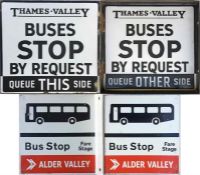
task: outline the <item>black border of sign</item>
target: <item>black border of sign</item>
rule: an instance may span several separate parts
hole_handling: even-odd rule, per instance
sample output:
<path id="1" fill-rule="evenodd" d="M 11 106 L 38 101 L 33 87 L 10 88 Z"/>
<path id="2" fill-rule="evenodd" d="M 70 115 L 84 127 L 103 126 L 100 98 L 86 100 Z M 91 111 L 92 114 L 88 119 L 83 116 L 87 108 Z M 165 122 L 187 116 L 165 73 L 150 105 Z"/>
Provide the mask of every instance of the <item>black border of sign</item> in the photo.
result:
<path id="1" fill-rule="evenodd" d="M 94 3 L 98 5 L 98 13 L 100 13 L 100 0 L 88 0 L 84 1 L 78 0 L 62 0 L 64 1 L 60 0 L 56 1 L 57 0 L 0 0 L 0 40 L 0 93 L 4 94 L 17 94 L 15 93 L 21 94 L 25 94 L 23 93 L 29 94 L 34 93 L 36 92 L 4 92 L 3 89 L 3 49 L 3 30 L 2 21 L 3 23 L 2 14 L 2 4 L 5 3 Z M 100 62 L 99 64 L 100 56 L 100 44 L 101 46 L 99 30 L 100 26 L 100 18 L 98 14 L 97 19 L 97 59 L 97 65 L 96 63 L 97 69 L 97 84 L 100 84 L 99 72 L 99 68 Z M 100 85 L 98 88 L 97 86 L 97 91 L 95 92 L 82 92 L 85 93 L 93 93 L 91 94 L 100 93 L 101 91 Z M 64 91 L 60 92 L 56 91 L 57 92 L 48 92 L 51 93 L 55 94 L 57 93 L 70 94 L 73 92 Z M 37 93 L 41 94 L 45 93 L 47 93 L 43 91 Z M 80 93 L 75 91 L 74 91 L 73 93 Z"/>
<path id="2" fill-rule="evenodd" d="M 79 0 L 57 0 L 59 1 L 53 0 L 5 0 L 1 1 L 1 3 L 6 2 L 21 3 L 98 3 L 101 1 L 99 0 L 90 0 L 92 1 L 88 0 L 84 1 L 84 0 L 83 1 Z"/>
<path id="3" fill-rule="evenodd" d="M 153 1 L 147 2 L 149 1 L 140 1 L 142 2 L 136 1 L 128 1 L 118 2 L 120 1 L 113 2 L 115 1 L 102 2 L 101 7 L 101 12 L 104 23 L 103 22 L 104 27 L 104 31 L 102 35 L 101 36 L 102 46 L 103 44 L 106 49 L 106 39 L 105 41 L 106 35 L 105 31 L 106 27 L 106 11 L 106 7 L 111 6 L 156 6 L 160 7 L 167 6 L 190 6 L 194 8 L 194 82 L 194 89 L 157 89 L 144 89 L 146 88 L 136 89 L 106 89 L 105 86 L 106 66 L 106 50 L 104 50 L 103 57 L 102 59 L 104 64 L 105 64 L 104 69 L 104 76 L 101 81 L 102 86 L 101 88 L 103 93 L 107 93 L 106 94 L 111 92 L 115 94 L 123 93 L 124 94 L 128 94 L 132 93 L 137 94 L 160 94 L 158 93 L 167 94 L 195 94 L 199 93 L 199 88 L 200 84 L 199 77 L 200 79 L 199 71 L 200 63 L 199 58 L 199 54 L 198 50 L 200 37 L 199 34 L 199 6 L 200 2 L 196 1 L 188 1 L 190 0 L 184 1 L 180 1 L 178 0 L 173 2 L 171 1 L 159 1 L 157 2 Z"/>
<path id="4" fill-rule="evenodd" d="M 3 72 L 3 40 L 2 36 L 3 38 L 2 33 L 3 33 L 2 28 L 2 2 L 0 2 L 0 30 L 1 28 L 0 35 L 0 78 L 1 76 L 0 80 L 0 93 L 1 91 L 1 85 L 2 81 L 1 80 L 2 80 Z"/>

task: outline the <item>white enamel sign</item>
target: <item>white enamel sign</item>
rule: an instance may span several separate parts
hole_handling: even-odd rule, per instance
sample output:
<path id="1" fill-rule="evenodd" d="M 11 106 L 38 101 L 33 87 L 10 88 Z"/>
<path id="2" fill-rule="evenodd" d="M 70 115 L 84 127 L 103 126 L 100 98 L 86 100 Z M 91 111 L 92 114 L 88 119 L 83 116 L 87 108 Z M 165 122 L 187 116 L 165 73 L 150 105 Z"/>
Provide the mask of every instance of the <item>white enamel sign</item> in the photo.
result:
<path id="1" fill-rule="evenodd" d="M 98 110 L 96 107 L 98 102 L 96 95 L 21 95 L 20 100 L 20 174 L 46 174 L 50 173 L 57 174 L 89 174 L 93 175 L 96 174 L 96 157 L 96 151 L 98 148 L 95 135 L 97 131 L 96 121 Z"/>
<path id="2" fill-rule="evenodd" d="M 107 90 L 112 89 L 188 89 L 195 89 L 195 78 L 194 74 L 196 73 L 195 62 L 195 47 L 194 45 L 196 41 L 195 36 L 196 25 L 195 24 L 195 6 L 105 6 L 105 16 L 106 36 L 105 40 L 106 48 L 106 72 L 105 87 Z"/>
<path id="3" fill-rule="evenodd" d="M 163 174 L 179 175 L 179 153 L 180 149 L 179 144 L 179 119 L 180 115 L 179 108 L 179 96 L 165 96 L 167 95 L 160 96 L 150 95 L 146 96 L 140 95 L 141 96 L 127 95 L 106 95 L 104 103 L 105 110 L 104 114 L 105 132 L 105 143 L 104 147 L 105 153 L 105 174 Z"/>
<path id="4" fill-rule="evenodd" d="M 2 30 L 3 64 L 3 83 L 2 88 L 3 92 L 87 92 L 97 92 L 96 82 L 97 84 L 97 65 L 98 11 L 98 3 L 88 3 L 68 2 L 55 3 L 41 2 L 35 3 L 13 2 L 2 2 Z"/>

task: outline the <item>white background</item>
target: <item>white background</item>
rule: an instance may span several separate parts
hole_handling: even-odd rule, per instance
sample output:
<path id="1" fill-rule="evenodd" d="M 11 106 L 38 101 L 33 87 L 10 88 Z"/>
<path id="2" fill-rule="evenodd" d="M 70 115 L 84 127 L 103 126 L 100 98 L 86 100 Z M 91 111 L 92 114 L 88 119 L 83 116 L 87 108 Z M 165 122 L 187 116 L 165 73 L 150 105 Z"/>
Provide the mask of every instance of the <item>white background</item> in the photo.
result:
<path id="1" fill-rule="evenodd" d="M 84 70 L 84 74 L 79 75 L 75 74 L 71 76 L 98 76 L 97 75 L 97 26 L 97 4 L 77 3 L 63 3 L 24 3 L 2 3 L 2 22 L 3 30 L 2 28 L 3 44 L 3 71 L 4 76 L 20 76 L 21 72 L 15 75 L 10 75 L 10 63 L 27 63 L 24 75 L 27 76 L 32 76 L 32 63 L 67 63 L 92 63 L 92 66 L 90 68 L 90 74 L 88 75 Z M 57 18 L 53 17 L 49 18 L 34 18 L 34 22 L 32 18 L 25 18 L 21 17 L 19 18 L 13 17 L 12 11 L 10 11 L 10 8 L 29 8 L 27 7 L 36 8 L 50 8 L 48 9 L 57 8 L 65 8 L 66 6 L 73 9 L 76 8 L 89 8 L 88 14 L 88 18 L 64 18 L 60 15 L 62 17 Z M 43 51 L 43 59 L 38 59 L 36 46 L 30 46 L 33 52 L 33 54 L 31 58 L 27 60 L 23 60 L 16 57 L 20 52 L 17 46 L 19 42 L 23 40 L 23 39 L 31 41 L 34 40 L 46 40 L 49 42 L 47 43 L 57 40 L 61 41 L 66 44 L 66 48 L 67 52 L 63 58 L 59 60 L 52 59 L 46 50 Z M 53 23 L 57 24 L 60 23 L 64 23 L 68 24 L 73 22 L 75 24 L 74 29 L 76 31 L 75 35 L 71 36 L 60 36 L 46 37 L 48 36 L 39 37 L 35 35 L 30 37 L 31 36 L 25 36 L 25 23 Z M 69 46 L 68 42 L 73 40 L 76 40 L 82 42 L 84 46 L 84 50 L 79 54 L 75 55 L 75 59 L 69 59 L 69 51 L 68 53 Z M 51 75 L 48 71 L 48 75 L 44 74 L 34 75 L 35 76 L 46 76 Z M 60 74 L 58 73 L 59 76 L 67 76 Z M 87 35 L 90 30 L 89 36 Z M 89 25 L 93 23 L 95 25 Z"/>
<path id="2" fill-rule="evenodd" d="M 131 133 L 129 132 L 138 133 L 179 133 L 179 127 L 178 129 L 179 123 L 179 116 L 180 118 L 179 109 L 179 103 L 178 105 L 179 100 L 178 96 L 174 95 L 175 96 L 165 95 L 160 95 L 154 96 L 156 95 L 131 95 L 133 96 L 127 95 L 105 95 L 105 112 L 106 120 L 105 118 L 106 125 L 105 129 L 107 134 L 108 133 Z M 119 123 L 110 123 L 109 120 L 110 109 L 110 105 L 113 104 L 119 103 L 120 101 L 120 104 L 172 104 L 174 107 L 174 120 L 167 122 L 163 122 L 163 123 L 159 125 L 153 126 L 149 123 L 128 123 L 128 124 L 124 126 Z"/>
<path id="3" fill-rule="evenodd" d="M 125 6 L 125 7 L 120 6 L 118 7 L 115 6 L 111 7 L 107 7 L 106 10 L 106 56 L 106 74 L 133 74 L 131 66 L 133 61 L 139 62 L 142 61 L 146 61 L 149 63 L 150 61 L 157 62 L 168 62 L 169 60 L 175 62 L 180 61 L 188 61 L 189 63 L 187 66 L 187 72 L 182 71 L 177 73 L 179 74 L 184 73 L 182 74 L 187 74 L 194 73 L 194 54 L 193 50 L 194 46 L 193 35 L 194 28 L 193 23 L 194 19 L 193 14 L 193 7 L 179 7 L 175 6 L 171 7 L 167 6 L 161 7 L 144 7 L 140 6 L 134 7 L 129 7 Z M 172 29 L 174 33 L 172 36 L 149 36 L 145 35 L 141 36 L 136 35 L 132 36 L 126 36 L 126 24 L 133 24 L 133 18 L 123 20 L 125 19 L 114 18 L 114 14 L 113 11 L 117 11 L 120 10 L 126 10 L 135 11 L 133 10 L 142 11 L 149 11 L 149 14 L 150 15 L 144 17 L 144 19 L 138 19 L 134 18 L 134 23 L 141 25 L 144 24 L 162 24 L 164 25 L 169 24 L 173 25 Z M 147 45 L 143 46 L 142 58 L 138 58 L 137 50 L 138 50 L 137 46 L 133 44 L 129 46 L 133 51 L 133 55 L 129 58 L 124 59 L 119 57 L 118 54 L 122 53 L 125 54 L 128 52 L 119 49 L 119 43 L 124 40 L 128 40 L 132 41 L 139 40 L 147 40 L 147 44 L 153 40 L 158 40 L 162 41 L 166 48 L 166 44 L 168 40 L 178 40 L 181 44 L 181 49 L 177 52 L 172 54 L 172 59 L 168 58 L 167 53 L 167 49 L 162 57 L 157 59 L 150 57 L 147 51 Z M 149 19 L 153 16 L 150 13 L 152 11 L 157 11 L 155 10 L 168 11 L 172 10 L 179 11 L 186 11 L 183 19 L 166 19 L 164 16 L 161 20 L 155 19 Z M 123 62 L 127 60 L 126 71 L 122 73 L 122 71 L 116 72 L 112 72 L 110 63 L 114 61 L 121 61 Z M 134 74 L 153 74 L 149 72 L 134 72 Z M 173 74 L 176 72 L 168 72 L 157 72 L 163 74 Z M 158 53 L 157 51 L 154 53 Z"/>
<path id="4" fill-rule="evenodd" d="M 199 167 L 200 145 L 200 116 L 199 112 L 200 106 L 200 95 L 185 95 L 181 97 L 181 175 L 199 175 Z M 18 175 L 19 169 L 19 148 L 18 144 L 19 136 L 19 130 L 18 123 L 19 125 L 18 112 L 19 112 L 18 105 L 18 95 L 0 95 L 0 140 L 1 138 L 0 145 L 0 174 L 5 175 Z"/>
<path id="5" fill-rule="evenodd" d="M 20 131 L 24 133 L 54 133 L 77 132 L 95 132 L 94 126 L 95 108 L 95 98 L 97 98 L 97 96 L 92 95 L 88 94 L 84 95 L 79 94 L 75 95 L 71 94 L 69 95 L 57 94 L 59 95 L 52 94 L 48 94 L 50 95 L 22 95 L 20 99 Z M 39 126 L 33 122 L 29 123 L 25 122 L 24 117 L 25 112 L 27 103 L 39 103 L 37 102 L 46 103 L 52 102 L 59 103 L 85 103 L 89 105 L 90 107 L 90 120 L 87 120 L 83 122 L 78 122 L 73 125 L 71 125 L 68 123 L 62 122 L 64 123 L 44 123 L 43 125 Z"/>

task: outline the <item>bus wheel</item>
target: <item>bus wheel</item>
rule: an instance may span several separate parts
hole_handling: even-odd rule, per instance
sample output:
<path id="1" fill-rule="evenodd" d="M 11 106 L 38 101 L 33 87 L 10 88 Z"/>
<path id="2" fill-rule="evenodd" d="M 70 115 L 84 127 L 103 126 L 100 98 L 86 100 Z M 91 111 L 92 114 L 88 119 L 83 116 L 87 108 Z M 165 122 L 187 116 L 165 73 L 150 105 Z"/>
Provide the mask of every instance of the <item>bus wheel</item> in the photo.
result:
<path id="1" fill-rule="evenodd" d="M 40 117 L 36 119 L 37 124 L 42 124 L 44 121 L 44 119 Z"/>
<path id="2" fill-rule="evenodd" d="M 126 118 L 122 118 L 121 120 L 120 118 L 120 122 L 122 125 L 126 125 L 128 122 L 128 120 Z"/>
<path id="3" fill-rule="evenodd" d="M 156 125 L 158 125 L 160 123 L 160 119 L 158 118 L 153 118 L 152 123 Z"/>
<path id="4" fill-rule="evenodd" d="M 75 124 L 76 122 L 76 118 L 72 117 L 71 116 L 68 120 L 69 123 L 71 124 Z"/>

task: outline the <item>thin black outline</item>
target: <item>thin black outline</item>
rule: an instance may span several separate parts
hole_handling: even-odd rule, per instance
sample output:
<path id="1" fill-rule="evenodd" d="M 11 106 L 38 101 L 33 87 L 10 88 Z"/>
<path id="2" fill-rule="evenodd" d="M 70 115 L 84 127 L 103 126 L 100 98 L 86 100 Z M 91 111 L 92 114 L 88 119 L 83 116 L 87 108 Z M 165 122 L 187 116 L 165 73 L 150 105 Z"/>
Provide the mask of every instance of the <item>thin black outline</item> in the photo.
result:
<path id="1" fill-rule="evenodd" d="M 82 132 L 84 133 L 20 133 L 20 137 L 95 137 L 95 133 L 91 132 L 84 132 L 86 133 Z"/>
<path id="2" fill-rule="evenodd" d="M 3 22 L 2 17 L 2 1 L 0 4 L 0 26 L 1 30 L 0 34 L 0 38 L 1 42 L 0 40 L 1 45 L 0 48 L 1 48 L 0 53 L 0 74 L 1 78 L 0 78 L 1 83 L 3 82 L 1 81 L 3 78 L 2 79 L 3 73 L 3 35 L 2 37 L 3 33 L 2 20 Z M 3 86 L 1 84 L 0 89 L 2 91 L 1 87 Z"/>
<path id="3" fill-rule="evenodd" d="M 84 4 L 86 3 L 97 4 L 97 42 L 97 64 L 96 62 L 97 70 L 97 75 L 91 77 L 96 77 L 97 79 L 97 81 L 96 82 L 100 84 L 99 68 L 100 62 L 99 63 L 100 57 L 101 40 L 99 31 L 100 25 L 100 16 L 98 15 L 100 12 L 100 0 L 85 0 L 87 1 L 75 0 L 76 1 L 70 0 L 67 1 L 63 0 L 64 1 L 60 0 L 56 1 L 57 0 L 3 0 L 1 1 L 0 2 L 0 30 L 1 28 L 0 37 L 0 49 L 1 47 L 0 56 L 0 83 L 1 81 L 0 88 L 0 92 L 3 93 L 12 93 L 11 91 L 9 92 L 4 92 L 3 89 L 3 76 L 4 78 L 3 71 L 3 40 L 2 36 L 3 32 L 2 17 L 2 4 L 5 3 L 60 3 L 67 4 L 71 3 L 76 4 Z M 98 87 L 95 91 L 95 92 L 99 92 L 101 91 L 100 87 L 98 90 Z M 20 93 L 26 93 L 28 92 L 23 91 L 21 92 L 17 92 Z M 92 93 L 94 91 L 87 91 L 85 92 L 90 92 Z M 44 91 L 38 91 L 41 93 Z M 34 91 L 30 91 L 29 93 L 33 92 Z M 63 92 L 65 91 L 60 91 Z M 77 91 L 72 91 L 75 92 Z"/>
<path id="4" fill-rule="evenodd" d="M 145 1 L 147 2 L 141 1 L 136 1 L 130 2 L 132 1 L 116 2 L 112 1 L 110 2 L 106 2 L 106 1 L 101 3 L 101 14 L 103 15 L 104 21 L 104 29 L 107 29 L 106 28 L 106 7 L 111 6 L 109 7 L 116 6 L 141 6 L 146 7 L 151 6 L 162 7 L 166 6 L 179 7 L 185 7 L 189 6 L 194 8 L 194 37 L 193 35 L 194 41 L 194 85 L 195 85 L 194 89 L 183 89 L 175 88 L 177 89 L 153 88 L 149 89 L 147 88 L 143 88 L 135 89 L 137 88 L 115 89 L 110 89 L 106 88 L 105 80 L 106 76 L 106 64 L 105 64 L 104 69 L 104 76 L 102 79 L 102 92 L 105 93 L 109 93 L 110 91 L 114 94 L 118 94 L 123 92 L 125 94 L 129 94 L 127 93 L 133 92 L 137 94 L 157 94 L 163 92 L 161 93 L 167 94 L 171 93 L 172 94 L 181 94 L 179 93 L 186 94 L 195 94 L 199 93 L 199 82 L 200 84 L 199 77 L 199 71 L 200 63 L 199 59 L 200 55 L 198 52 L 199 43 L 200 38 L 199 33 L 199 2 L 197 1 L 183 1 L 179 0 L 175 1 L 163 2 L 161 0 L 157 2 L 153 1 Z M 106 35 L 105 30 L 104 31 L 101 37 L 102 44 L 106 48 Z M 102 58 L 103 62 L 106 63 L 106 50 L 105 51 Z"/>
<path id="5" fill-rule="evenodd" d="M 107 137 L 123 137 L 121 138 L 126 137 L 140 137 L 138 138 L 145 137 L 178 137 L 181 135 L 178 133 L 105 133 L 104 136 Z"/>

